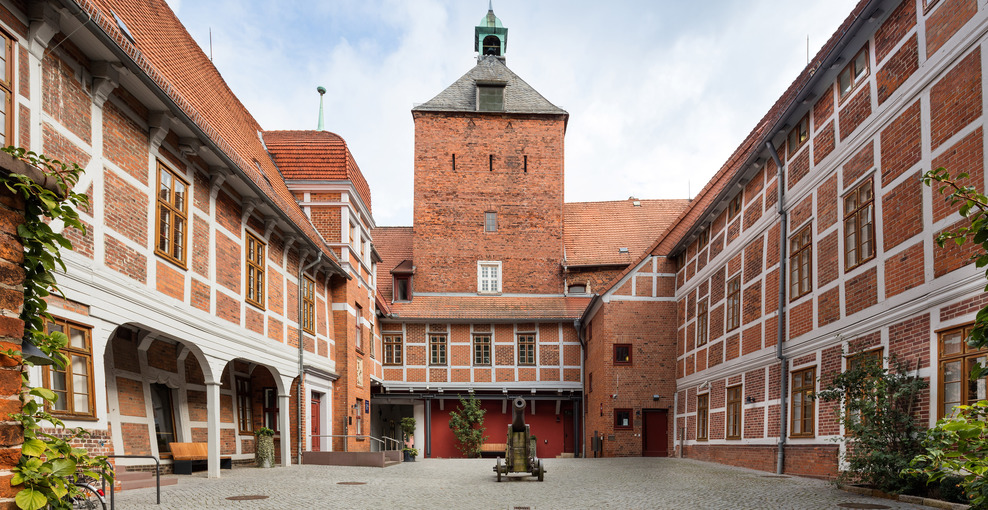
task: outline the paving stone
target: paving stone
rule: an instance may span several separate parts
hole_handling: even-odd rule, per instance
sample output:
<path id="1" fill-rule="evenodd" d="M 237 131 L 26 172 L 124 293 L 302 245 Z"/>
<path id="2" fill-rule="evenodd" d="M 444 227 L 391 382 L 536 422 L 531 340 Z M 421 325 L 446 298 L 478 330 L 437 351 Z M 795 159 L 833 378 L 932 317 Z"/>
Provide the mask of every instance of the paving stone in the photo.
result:
<path id="1" fill-rule="evenodd" d="M 154 488 L 131 490 L 116 495 L 116 508 L 150 510 L 217 508 L 260 509 L 288 508 L 405 509 L 505 509 L 526 508 L 534 510 L 599 508 L 604 509 L 838 509 L 839 503 L 873 503 L 896 509 L 920 509 L 925 507 L 845 492 L 825 481 L 795 477 L 779 478 L 767 473 L 686 459 L 650 458 L 611 458 L 607 459 L 547 459 L 545 481 L 541 483 L 530 477 L 496 483 L 492 459 L 423 459 L 386 468 L 319 466 L 296 466 L 269 469 L 241 468 L 222 472 L 220 479 L 207 479 L 204 473 L 178 477 L 179 484 L 162 488 L 162 505 L 154 505 Z M 269 496 L 263 499 L 233 501 L 228 496 Z M 341 482 L 365 482 L 360 486 Z"/>

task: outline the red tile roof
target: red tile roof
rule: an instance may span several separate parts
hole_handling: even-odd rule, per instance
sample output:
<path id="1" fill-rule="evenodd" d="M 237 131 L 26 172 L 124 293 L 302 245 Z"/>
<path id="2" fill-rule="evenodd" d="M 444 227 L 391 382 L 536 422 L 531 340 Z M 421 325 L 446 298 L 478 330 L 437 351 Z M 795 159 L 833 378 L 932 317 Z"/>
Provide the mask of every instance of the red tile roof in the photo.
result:
<path id="1" fill-rule="evenodd" d="M 577 202 L 564 204 L 564 243 L 567 266 L 627 265 L 640 257 L 648 249 L 658 233 L 664 232 L 690 202 L 686 199 L 664 200 L 647 200 L 630 199 L 619 201 L 597 202 Z M 627 253 L 621 253 L 619 248 L 627 248 Z"/>
<path id="2" fill-rule="evenodd" d="M 133 62 L 213 143 L 227 157 L 303 232 L 338 265 L 338 257 L 327 247 L 301 210 L 260 140 L 260 126 L 230 89 L 220 74 L 163 0 L 75 0 L 99 31 L 104 32 Z M 119 29 L 111 12 L 120 17 L 133 37 L 133 44 Z"/>
<path id="3" fill-rule="evenodd" d="M 371 209 L 371 195 L 369 187 L 345 141 L 337 134 L 325 131 L 293 130 L 280 130 L 263 132 L 265 143 L 283 177 L 288 180 L 350 180 L 369 210 Z"/>
<path id="4" fill-rule="evenodd" d="M 413 231 L 412 227 L 379 227 L 371 230 L 373 243 L 383 260 L 377 266 L 377 287 L 389 303 L 393 294 L 393 283 L 390 271 L 406 261 L 412 261 L 412 253 Z"/>
<path id="5" fill-rule="evenodd" d="M 412 301 L 392 304 L 393 317 L 409 320 L 421 319 L 464 320 L 508 320 L 512 321 L 525 320 L 574 320 L 580 318 L 590 301 L 591 297 L 569 297 L 555 296 L 533 297 L 493 296 L 433 296 L 413 295 Z"/>

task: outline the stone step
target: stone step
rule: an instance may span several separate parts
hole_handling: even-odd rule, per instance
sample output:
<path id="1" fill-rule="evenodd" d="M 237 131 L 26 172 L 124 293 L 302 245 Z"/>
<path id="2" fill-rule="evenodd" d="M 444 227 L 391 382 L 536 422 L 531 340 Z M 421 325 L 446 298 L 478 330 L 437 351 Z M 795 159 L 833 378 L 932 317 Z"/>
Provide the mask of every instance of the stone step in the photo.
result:
<path id="1" fill-rule="evenodd" d="M 402 463 L 399 461 L 385 461 L 384 466 L 384 467 L 388 467 Z"/>

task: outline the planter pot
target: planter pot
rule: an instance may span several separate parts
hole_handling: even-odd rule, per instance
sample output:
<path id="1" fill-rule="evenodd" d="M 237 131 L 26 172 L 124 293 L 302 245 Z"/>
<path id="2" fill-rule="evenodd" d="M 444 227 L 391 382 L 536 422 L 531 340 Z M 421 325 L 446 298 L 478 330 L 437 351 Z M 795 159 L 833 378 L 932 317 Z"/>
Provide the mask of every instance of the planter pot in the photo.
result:
<path id="1" fill-rule="evenodd" d="M 272 436 L 256 436 L 256 442 L 255 459 L 258 467 L 263 468 L 269 468 L 274 466 L 274 444 Z"/>
<path id="2" fill-rule="evenodd" d="M 403 452 L 403 461 L 406 462 L 414 462 L 416 457 L 412 455 L 408 452 Z"/>

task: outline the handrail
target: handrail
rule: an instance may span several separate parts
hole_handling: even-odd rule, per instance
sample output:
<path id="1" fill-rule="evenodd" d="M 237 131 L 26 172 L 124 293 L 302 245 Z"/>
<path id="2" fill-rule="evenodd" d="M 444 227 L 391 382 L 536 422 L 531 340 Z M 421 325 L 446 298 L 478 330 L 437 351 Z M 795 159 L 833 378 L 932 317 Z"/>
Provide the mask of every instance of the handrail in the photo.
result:
<path id="1" fill-rule="evenodd" d="M 388 436 L 382 436 L 382 439 L 384 439 L 394 443 L 395 445 L 395 450 L 402 450 L 402 446 L 403 442 L 397 439 L 392 438 Z"/>
<path id="2" fill-rule="evenodd" d="M 359 438 L 370 439 L 383 444 L 386 451 L 388 447 L 388 443 L 384 440 L 393 441 L 396 445 L 395 450 L 401 450 L 396 446 L 401 444 L 401 442 L 392 438 L 385 436 L 381 439 L 370 435 L 362 434 L 353 435 L 345 434 L 313 434 L 309 437 L 320 437 Z"/>
<path id="3" fill-rule="evenodd" d="M 107 458 L 141 458 L 154 460 L 156 464 L 155 479 L 156 477 L 156 487 L 157 505 L 160 505 L 161 496 L 160 487 L 160 461 L 157 456 L 143 455 L 122 455 L 106 455 Z M 113 487 L 111 487 L 110 494 L 110 510 L 114 510 L 115 506 L 115 491 Z M 103 480 L 103 486 L 101 487 L 104 491 L 104 495 L 106 493 L 105 486 L 105 480 Z"/>

